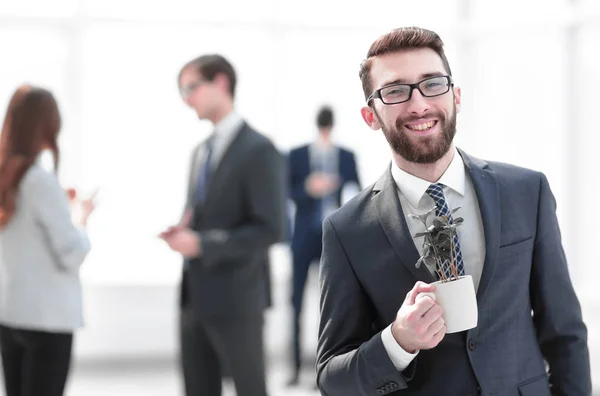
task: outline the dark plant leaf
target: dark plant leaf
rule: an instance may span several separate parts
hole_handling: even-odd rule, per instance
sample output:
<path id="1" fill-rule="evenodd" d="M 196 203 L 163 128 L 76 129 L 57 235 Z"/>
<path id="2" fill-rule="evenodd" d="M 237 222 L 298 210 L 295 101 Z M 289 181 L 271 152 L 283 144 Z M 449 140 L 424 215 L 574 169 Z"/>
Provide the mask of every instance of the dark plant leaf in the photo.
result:
<path id="1" fill-rule="evenodd" d="M 420 215 L 409 214 L 409 217 L 416 220 L 420 221 L 422 224 L 426 226 L 427 222 L 427 220 L 432 213 L 435 209 L 435 207 L 425 213 Z"/>
<path id="2" fill-rule="evenodd" d="M 432 255 L 427 257 L 426 256 L 425 260 L 424 260 L 427 265 L 431 266 L 435 266 L 436 264 L 436 260 L 434 256 Z"/>
<path id="3" fill-rule="evenodd" d="M 419 215 L 409 214 L 408 216 L 411 218 L 419 221 L 425 225 L 426 225 L 426 219 L 424 219 L 420 216 Z"/>
<path id="4" fill-rule="evenodd" d="M 456 235 L 457 227 L 463 223 L 464 220 L 461 216 L 451 220 L 451 214 L 456 212 L 460 207 L 450 210 L 450 214 L 446 216 L 434 216 L 429 226 L 426 225 L 429 217 L 435 208 L 422 215 L 409 215 L 412 219 L 417 219 L 426 226 L 426 231 L 415 233 L 414 238 L 423 237 L 423 253 L 415 265 L 418 269 L 423 263 L 436 269 L 436 271 L 442 271 L 442 266 L 449 266 L 452 268 L 458 264 L 454 260 L 453 243 L 454 235 Z"/>
<path id="5" fill-rule="evenodd" d="M 444 226 L 439 232 L 438 234 L 443 236 L 444 238 L 448 238 L 449 236 L 453 234 L 453 229 L 450 227 L 452 226 Z"/>
<path id="6" fill-rule="evenodd" d="M 420 257 L 418 261 L 416 262 L 415 266 L 416 268 L 420 268 L 421 264 L 422 263 L 423 263 L 425 259 L 424 257 Z"/>
<path id="7" fill-rule="evenodd" d="M 457 228 L 459 224 L 452 224 L 446 228 L 446 230 L 449 234 L 454 234 L 456 232 L 456 228 Z"/>
<path id="8" fill-rule="evenodd" d="M 442 229 L 449 224 L 446 219 L 439 218 L 435 218 L 433 221 L 433 226 L 436 230 L 440 230 Z"/>

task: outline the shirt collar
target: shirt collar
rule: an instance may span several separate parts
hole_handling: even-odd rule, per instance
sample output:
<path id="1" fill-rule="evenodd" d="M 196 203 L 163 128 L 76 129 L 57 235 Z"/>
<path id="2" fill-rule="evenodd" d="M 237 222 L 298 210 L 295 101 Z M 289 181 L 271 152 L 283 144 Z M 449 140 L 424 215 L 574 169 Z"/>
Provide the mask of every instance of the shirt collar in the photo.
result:
<path id="1" fill-rule="evenodd" d="M 214 128 L 215 137 L 219 139 L 227 135 L 231 135 L 239 130 L 243 123 L 243 118 L 239 114 L 234 111 L 232 111 L 217 123 Z"/>
<path id="2" fill-rule="evenodd" d="M 419 206 L 419 202 L 426 193 L 427 188 L 432 184 L 428 181 L 420 178 L 408 173 L 401 169 L 392 161 L 391 174 L 398 188 L 415 208 Z M 463 196 L 465 191 L 465 168 L 462 158 L 456 149 L 453 158 L 448 167 L 437 183 L 441 183 Z"/>

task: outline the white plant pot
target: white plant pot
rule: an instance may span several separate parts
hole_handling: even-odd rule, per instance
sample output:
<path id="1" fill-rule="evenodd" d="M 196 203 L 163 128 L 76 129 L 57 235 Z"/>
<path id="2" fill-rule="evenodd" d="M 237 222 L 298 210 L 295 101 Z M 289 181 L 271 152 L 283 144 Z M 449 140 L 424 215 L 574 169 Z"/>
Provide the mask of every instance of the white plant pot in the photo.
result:
<path id="1" fill-rule="evenodd" d="M 465 275 L 456 280 L 445 282 L 440 281 L 434 282 L 435 288 L 434 294 L 436 302 L 442 307 L 444 320 L 447 329 L 446 334 L 459 332 L 471 329 L 477 326 L 478 320 L 478 309 L 473 280 L 470 275 Z M 422 293 L 426 295 L 432 293 Z"/>

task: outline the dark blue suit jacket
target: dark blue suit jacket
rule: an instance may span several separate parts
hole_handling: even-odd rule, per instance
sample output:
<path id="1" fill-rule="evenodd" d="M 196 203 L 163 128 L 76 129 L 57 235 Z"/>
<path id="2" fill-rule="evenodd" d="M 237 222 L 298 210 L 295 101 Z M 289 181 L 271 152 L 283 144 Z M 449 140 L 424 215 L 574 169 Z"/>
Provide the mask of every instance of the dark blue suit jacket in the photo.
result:
<path id="1" fill-rule="evenodd" d="M 405 220 L 395 184 L 389 169 L 371 188 L 366 189 L 323 222 L 323 251 L 320 266 L 321 308 L 317 361 L 318 383 L 324 396 L 417 395 L 421 396 L 460 395 L 509 396 L 591 396 L 591 380 L 587 334 L 579 303 L 570 280 L 556 214 L 556 203 L 545 176 L 541 173 L 505 164 L 479 160 L 460 152 L 477 196 L 484 228 L 486 252 L 482 276 L 477 294 L 479 321 L 477 327 L 466 332 L 447 334 L 438 346 L 430 350 L 422 350 L 404 372 L 397 371 L 384 348 L 380 332 L 393 322 L 407 294 L 418 280 L 430 283 L 436 280 L 424 266 L 414 267 L 419 255 Z"/>
<path id="2" fill-rule="evenodd" d="M 313 221 L 315 214 L 321 201 L 308 195 L 305 189 L 305 181 L 311 173 L 310 154 L 309 146 L 305 145 L 290 151 L 288 159 L 288 173 L 290 199 L 294 202 L 296 209 L 292 242 L 293 247 L 309 232 L 321 232 L 321 228 L 315 229 Z M 341 193 L 344 185 L 350 182 L 355 182 L 360 187 L 359 178 L 357 173 L 355 157 L 352 152 L 339 147 L 338 163 L 339 161 L 339 174 L 341 181 L 339 188 L 335 192 L 338 206 L 341 206 Z"/>

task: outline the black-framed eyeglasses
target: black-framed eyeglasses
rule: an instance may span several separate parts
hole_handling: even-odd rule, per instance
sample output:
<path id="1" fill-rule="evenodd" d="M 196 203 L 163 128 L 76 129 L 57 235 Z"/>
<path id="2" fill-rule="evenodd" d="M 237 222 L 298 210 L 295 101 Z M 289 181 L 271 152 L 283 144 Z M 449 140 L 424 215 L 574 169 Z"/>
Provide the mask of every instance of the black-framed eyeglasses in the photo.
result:
<path id="1" fill-rule="evenodd" d="M 413 90 L 416 89 L 425 97 L 435 97 L 448 93 L 453 84 L 452 77 L 445 75 L 426 78 L 419 82 L 412 84 L 394 84 L 382 87 L 373 92 L 367 99 L 367 105 L 373 99 L 378 98 L 385 104 L 389 105 L 393 104 L 397 104 L 409 101 L 411 99 Z"/>
<path id="2" fill-rule="evenodd" d="M 200 79 L 185 86 L 180 88 L 180 94 L 182 98 L 186 98 L 190 95 L 200 86 L 208 82 L 208 80 Z"/>

